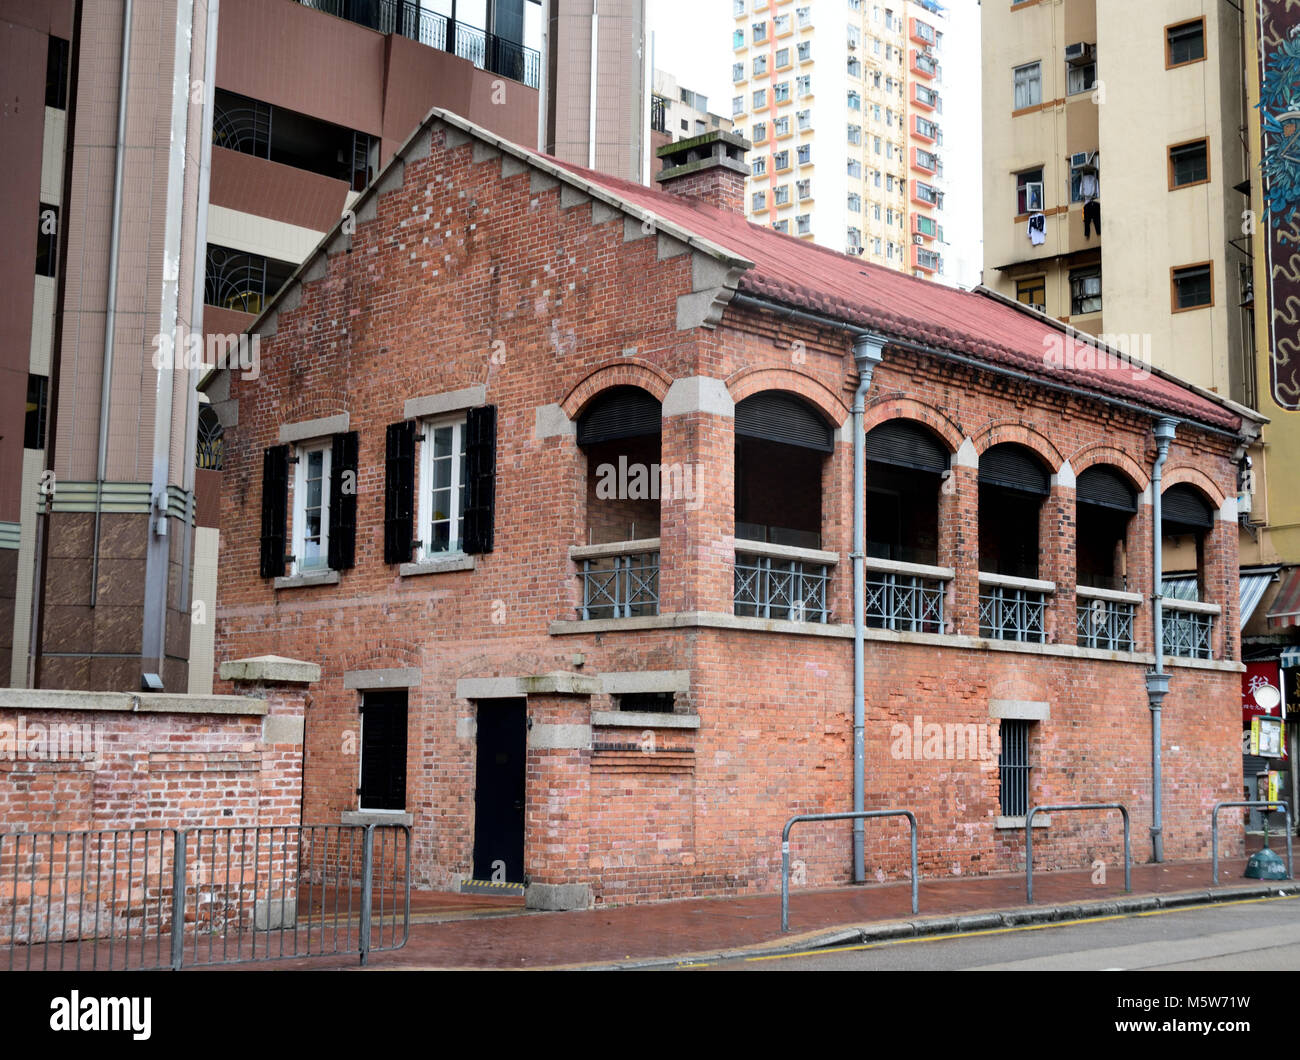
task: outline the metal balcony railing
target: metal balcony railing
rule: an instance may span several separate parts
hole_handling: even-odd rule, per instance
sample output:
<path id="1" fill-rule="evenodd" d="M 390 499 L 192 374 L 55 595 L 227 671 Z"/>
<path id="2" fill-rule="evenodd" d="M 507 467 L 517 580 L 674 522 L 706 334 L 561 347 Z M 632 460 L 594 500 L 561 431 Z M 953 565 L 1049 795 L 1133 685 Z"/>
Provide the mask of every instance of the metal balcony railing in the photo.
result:
<path id="1" fill-rule="evenodd" d="M 839 560 L 836 553 L 748 541 L 737 547 L 734 572 L 733 609 L 737 616 L 805 622 L 828 623 L 833 613 L 827 603 L 831 567 Z"/>
<path id="2" fill-rule="evenodd" d="M 1165 597 L 1163 602 L 1162 617 L 1163 637 L 1165 654 L 1169 656 L 1198 659 L 1213 659 L 1213 633 L 1215 616 L 1220 612 L 1218 606 L 1187 601 L 1175 601 Z"/>
<path id="3" fill-rule="evenodd" d="M 1126 652 L 1134 651 L 1134 624 L 1137 606 L 1141 601 L 1140 595 L 1123 593 L 1078 586 L 1076 590 L 1077 642 L 1079 646 L 1098 649 Z"/>
<path id="4" fill-rule="evenodd" d="M 1047 599 L 1056 587 L 1050 582 L 981 573 L 979 577 L 980 586 L 979 603 L 980 636 L 992 639 L 1034 643 L 1046 643 L 1045 620 Z"/>
<path id="5" fill-rule="evenodd" d="M 951 569 L 869 558 L 865 562 L 865 622 L 868 627 L 907 632 L 940 633 L 944 631 L 944 600 L 947 583 L 955 576 Z"/>
<path id="6" fill-rule="evenodd" d="M 569 549 L 570 558 L 578 564 L 582 588 L 582 602 L 577 610 L 579 618 L 584 621 L 605 619 L 653 616 L 659 614 L 659 538 L 653 538 L 602 545 L 576 546 Z"/>
<path id="7" fill-rule="evenodd" d="M 477 67 L 509 78 L 536 89 L 540 82 L 540 52 L 463 22 L 453 22 L 444 15 L 422 8 L 416 0 L 297 0 L 304 6 L 351 21 L 386 34 L 396 34 L 439 50 L 450 51 Z"/>

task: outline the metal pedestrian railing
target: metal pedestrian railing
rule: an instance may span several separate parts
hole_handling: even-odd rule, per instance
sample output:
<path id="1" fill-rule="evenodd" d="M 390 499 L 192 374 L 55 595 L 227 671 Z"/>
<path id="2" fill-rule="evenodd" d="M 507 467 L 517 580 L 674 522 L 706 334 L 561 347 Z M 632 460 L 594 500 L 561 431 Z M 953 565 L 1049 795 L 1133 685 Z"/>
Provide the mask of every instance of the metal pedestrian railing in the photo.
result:
<path id="1" fill-rule="evenodd" d="M 917 842 L 917 825 L 914 813 L 908 810 L 876 810 L 866 811 L 800 815 L 793 816 L 785 823 L 782 834 L 782 868 L 781 915 L 783 932 L 789 932 L 789 900 L 790 832 L 796 823 L 838 820 L 852 820 L 900 816 L 907 817 L 910 828 L 911 887 L 911 903 L 913 916 L 919 912 L 919 884 Z"/>
<path id="2" fill-rule="evenodd" d="M 172 968 L 357 953 L 363 965 L 371 952 L 401 948 L 408 938 L 410 921 L 410 830 L 403 826 L 351 825 L 304 825 L 300 826 L 228 826 L 181 829 L 157 828 L 0 834 L 0 970 L 122 970 Z"/>
<path id="3" fill-rule="evenodd" d="M 1114 803 L 1104 804 L 1067 804 L 1051 806 L 1036 806 L 1029 809 L 1025 823 L 1027 902 L 1033 904 L 1033 846 L 1032 829 L 1034 815 L 1040 812 L 1061 812 L 1081 810 L 1119 810 L 1123 816 L 1125 889 L 1126 893 L 1131 893 L 1130 821 L 1128 810 L 1123 804 Z"/>
<path id="4" fill-rule="evenodd" d="M 1219 864 L 1217 823 L 1219 811 L 1224 808 L 1240 808 L 1281 809 L 1285 816 L 1285 825 L 1288 878 L 1294 879 L 1292 830 L 1290 809 L 1285 801 L 1252 800 L 1254 801 L 1225 801 L 1216 803 L 1212 810 L 1212 856 L 1213 868 L 1212 879 L 1215 886 L 1219 885 Z"/>

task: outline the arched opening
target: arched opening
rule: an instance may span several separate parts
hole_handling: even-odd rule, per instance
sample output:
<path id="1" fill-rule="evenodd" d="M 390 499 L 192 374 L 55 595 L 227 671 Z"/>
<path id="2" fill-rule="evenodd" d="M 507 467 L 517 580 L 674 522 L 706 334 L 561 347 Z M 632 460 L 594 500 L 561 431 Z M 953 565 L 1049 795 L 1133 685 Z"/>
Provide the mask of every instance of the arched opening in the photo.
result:
<path id="1" fill-rule="evenodd" d="M 1039 576 L 1040 534 L 1039 524 L 1042 505 L 1050 491 L 1050 475 L 1035 452 L 1014 442 L 994 445 L 981 455 L 979 469 L 979 568 L 981 572 L 1033 580 Z"/>
<path id="2" fill-rule="evenodd" d="M 922 424 L 902 419 L 879 424 L 865 437 L 865 528 L 866 534 L 865 621 L 869 627 L 918 632 L 941 632 L 944 627 L 944 599 L 946 583 L 935 571 L 917 570 L 916 565 L 932 567 L 938 564 L 940 496 L 949 475 L 950 454 L 940 439 Z"/>
<path id="3" fill-rule="evenodd" d="M 1076 481 L 1076 578 L 1078 586 L 1121 591 L 1128 589 L 1127 533 L 1133 516 L 1137 510 L 1137 491 L 1125 476 L 1113 467 L 1095 464 L 1079 474 Z"/>
<path id="4" fill-rule="evenodd" d="M 822 474 L 827 455 L 833 451 L 833 432 L 818 411 L 798 396 L 778 391 L 764 391 L 738 402 L 735 412 L 735 514 L 737 538 L 780 545 L 817 549 L 821 544 L 822 518 Z"/>
<path id="5" fill-rule="evenodd" d="M 587 544 L 598 544 L 658 537 L 660 525 L 661 404 L 652 394 L 636 386 L 618 386 L 601 393 L 586 406 L 577 420 L 577 443 L 587 457 Z"/>
<path id="6" fill-rule="evenodd" d="M 829 454 L 834 450 L 833 430 L 816 409 L 800 397 L 780 391 L 763 391 L 738 402 L 735 412 L 735 456 L 734 477 L 736 553 L 733 592 L 734 613 L 741 616 L 823 623 L 831 619 L 828 592 L 831 568 L 821 554 L 823 477 Z"/>
<path id="7" fill-rule="evenodd" d="M 1164 601 L 1162 612 L 1164 650 L 1167 655 L 1208 659 L 1213 657 L 1213 626 L 1215 609 L 1206 603 L 1206 547 L 1215 522 L 1215 507 L 1199 490 L 1189 484 L 1176 484 L 1163 492 L 1161 517 L 1162 563 L 1161 582 Z"/>

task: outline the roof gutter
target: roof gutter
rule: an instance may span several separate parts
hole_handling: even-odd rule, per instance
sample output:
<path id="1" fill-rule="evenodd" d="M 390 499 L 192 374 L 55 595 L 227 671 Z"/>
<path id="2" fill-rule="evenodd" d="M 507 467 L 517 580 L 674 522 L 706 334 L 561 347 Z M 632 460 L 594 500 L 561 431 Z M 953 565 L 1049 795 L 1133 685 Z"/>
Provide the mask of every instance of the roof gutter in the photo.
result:
<path id="1" fill-rule="evenodd" d="M 1055 391 L 1077 396 L 1081 393 L 1093 400 L 1145 416 L 1160 419 L 1174 414 L 1168 411 L 1128 401 L 1091 390 L 1083 390 L 972 357 L 900 337 L 886 336 L 890 345 L 966 365 L 998 375 L 1023 381 Z M 841 318 L 799 309 L 759 296 L 736 292 L 730 300 L 730 305 L 770 312 L 786 318 L 801 320 L 814 325 L 842 330 L 855 337 L 867 337 L 887 332 L 886 328 L 871 329 Z M 1197 420 L 1193 420 L 1198 429 L 1238 441 L 1255 439 L 1259 432 L 1233 431 Z M 1191 420 L 1185 413 L 1177 413 L 1186 421 Z"/>

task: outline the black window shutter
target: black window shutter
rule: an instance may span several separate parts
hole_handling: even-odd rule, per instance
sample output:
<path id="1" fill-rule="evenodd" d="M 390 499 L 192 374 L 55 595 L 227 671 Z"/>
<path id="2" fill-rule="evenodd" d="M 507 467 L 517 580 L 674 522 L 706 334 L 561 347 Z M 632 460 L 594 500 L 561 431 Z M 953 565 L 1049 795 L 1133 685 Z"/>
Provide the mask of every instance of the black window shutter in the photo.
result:
<path id="1" fill-rule="evenodd" d="M 494 546 L 496 439 L 497 409 L 492 404 L 468 410 L 466 425 L 466 462 L 467 466 L 466 505 L 464 528 L 464 551 L 471 554 L 491 553 Z"/>
<path id="2" fill-rule="evenodd" d="M 386 436 L 385 540 L 384 551 L 385 563 L 404 563 L 411 561 L 414 532 L 414 459 L 416 426 L 413 420 L 388 425 Z"/>
<path id="3" fill-rule="evenodd" d="M 282 445 L 264 449 L 260 551 L 260 575 L 265 578 L 282 577 L 285 572 L 287 489 L 289 447 Z"/>
<path id="4" fill-rule="evenodd" d="M 335 434 L 332 439 L 331 474 L 330 478 L 328 558 L 329 567 L 334 570 L 352 569 L 355 565 L 356 501 L 358 450 L 358 432 Z"/>

